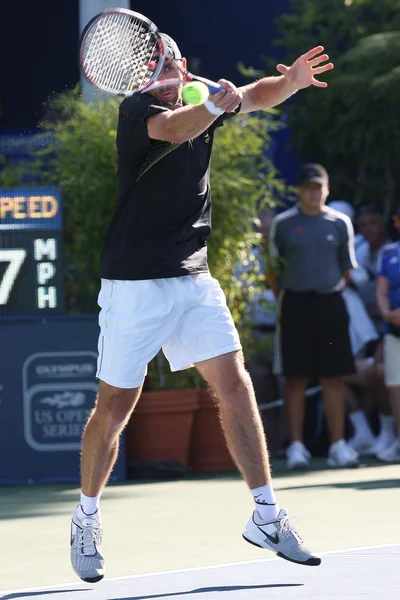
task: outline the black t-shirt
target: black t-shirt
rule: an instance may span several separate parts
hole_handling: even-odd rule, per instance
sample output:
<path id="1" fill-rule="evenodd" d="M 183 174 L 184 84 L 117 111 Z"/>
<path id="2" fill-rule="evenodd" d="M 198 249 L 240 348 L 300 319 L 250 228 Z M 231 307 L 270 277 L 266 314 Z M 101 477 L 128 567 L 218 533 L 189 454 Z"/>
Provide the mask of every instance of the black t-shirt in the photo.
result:
<path id="1" fill-rule="evenodd" d="M 210 160 L 214 130 L 234 113 L 221 115 L 208 130 L 195 139 L 181 144 L 152 140 L 148 137 L 146 119 L 152 115 L 168 109 L 149 94 L 137 94 L 124 100 L 120 105 L 117 138 L 118 162 L 118 197 L 115 212 L 108 229 L 100 260 L 100 276 L 105 279 L 132 280 L 176 277 L 208 271 L 206 243 L 211 230 Z"/>

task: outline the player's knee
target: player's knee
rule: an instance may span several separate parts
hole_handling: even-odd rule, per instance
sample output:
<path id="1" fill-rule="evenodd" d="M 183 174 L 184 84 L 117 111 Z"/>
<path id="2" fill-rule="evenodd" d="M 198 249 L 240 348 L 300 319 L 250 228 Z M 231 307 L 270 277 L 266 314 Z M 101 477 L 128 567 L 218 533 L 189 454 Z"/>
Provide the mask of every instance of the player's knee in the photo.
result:
<path id="1" fill-rule="evenodd" d="M 250 375 L 247 370 L 243 367 L 232 373 L 230 375 L 223 383 L 223 389 L 222 393 L 223 399 L 228 401 L 238 399 L 236 398 L 244 399 L 253 397 L 254 393 L 252 381 Z"/>
<path id="2" fill-rule="evenodd" d="M 105 430 L 118 431 L 122 429 L 128 421 L 137 400 L 138 394 L 133 390 L 129 390 L 114 388 L 113 393 L 106 395 L 99 394 L 93 414 L 93 417 L 100 421 Z"/>

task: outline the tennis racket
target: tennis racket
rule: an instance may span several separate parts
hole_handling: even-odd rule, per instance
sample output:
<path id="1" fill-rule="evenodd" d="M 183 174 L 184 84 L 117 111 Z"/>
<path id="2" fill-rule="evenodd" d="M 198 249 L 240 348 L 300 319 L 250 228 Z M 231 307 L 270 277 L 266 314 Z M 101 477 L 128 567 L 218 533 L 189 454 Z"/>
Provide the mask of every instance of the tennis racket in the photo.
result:
<path id="1" fill-rule="evenodd" d="M 221 89 L 220 85 L 207 79 L 195 76 L 182 68 L 179 60 L 174 56 L 165 40 L 155 24 L 143 15 L 127 9 L 116 8 L 106 10 L 94 17 L 87 25 L 81 35 L 79 44 L 80 52 L 80 63 L 83 74 L 88 81 L 98 88 L 109 93 L 128 96 L 137 92 L 141 93 L 165 86 L 180 85 L 190 81 L 201 81 L 207 85 L 212 95 Z M 167 57 L 174 60 L 182 75 L 182 79 L 159 79 L 162 70 Z"/>

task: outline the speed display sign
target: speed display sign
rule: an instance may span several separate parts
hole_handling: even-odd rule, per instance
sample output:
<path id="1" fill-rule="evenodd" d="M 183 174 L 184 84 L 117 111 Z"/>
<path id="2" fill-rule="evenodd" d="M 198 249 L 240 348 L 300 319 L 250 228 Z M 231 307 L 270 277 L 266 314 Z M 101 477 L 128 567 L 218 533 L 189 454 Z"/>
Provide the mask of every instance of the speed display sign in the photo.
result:
<path id="1" fill-rule="evenodd" d="M 62 267 L 62 216 L 61 195 L 56 187 L 19 187 L 17 188 L 0 188 L 0 316 L 10 316 L 59 314 L 64 312 L 63 276 Z"/>

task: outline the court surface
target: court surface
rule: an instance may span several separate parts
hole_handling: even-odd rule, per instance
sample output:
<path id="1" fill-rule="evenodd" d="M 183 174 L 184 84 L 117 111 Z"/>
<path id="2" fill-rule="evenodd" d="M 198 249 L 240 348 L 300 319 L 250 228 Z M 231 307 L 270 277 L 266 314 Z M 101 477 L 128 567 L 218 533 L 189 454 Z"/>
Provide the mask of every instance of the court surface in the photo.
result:
<path id="1" fill-rule="evenodd" d="M 9 591 L 0 596 L 2 600 L 31 599 L 42 600 L 142 600 L 161 599 L 204 600 L 219 599 L 273 600 L 281 598 L 319 600 L 326 598 L 330 600 L 353 600 L 369 598 L 384 600 L 399 598 L 400 582 L 400 544 L 375 546 L 324 553 L 321 567 L 301 567 L 276 558 L 250 562 L 236 563 L 176 571 L 133 576 L 124 578 L 106 579 L 97 584 L 65 584 L 51 587 Z"/>
<path id="2" fill-rule="evenodd" d="M 286 562 L 243 541 L 241 535 L 254 503 L 238 474 L 221 477 L 176 481 L 110 484 L 102 498 L 103 546 L 107 562 L 107 578 L 98 584 L 88 585 L 76 578 L 71 569 L 69 558 L 69 534 L 71 514 L 79 497 L 79 487 L 75 485 L 0 487 L 0 528 L 3 542 L 0 548 L 0 600 L 102 600 L 193 599 L 197 600 L 246 598 L 246 600 L 284 598 L 340 599 L 344 600 L 372 598 L 377 599 L 400 598 L 400 471 L 398 465 L 379 466 L 372 463 L 355 470 L 327 470 L 324 460 L 314 459 L 312 470 L 306 473 L 291 473 L 275 461 L 273 465 L 275 488 L 281 506 L 287 508 L 295 525 L 307 543 L 324 557 L 321 567 L 305 567 Z"/>

